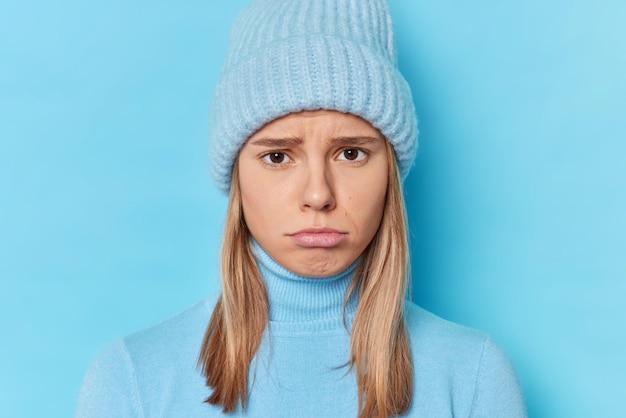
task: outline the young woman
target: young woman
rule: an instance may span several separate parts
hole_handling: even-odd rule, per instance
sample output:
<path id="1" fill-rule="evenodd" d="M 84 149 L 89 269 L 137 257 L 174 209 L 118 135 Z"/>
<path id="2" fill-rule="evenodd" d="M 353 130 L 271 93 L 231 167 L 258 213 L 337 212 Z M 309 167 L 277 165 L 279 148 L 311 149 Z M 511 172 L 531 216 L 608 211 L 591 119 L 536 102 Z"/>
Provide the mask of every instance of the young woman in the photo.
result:
<path id="1" fill-rule="evenodd" d="M 405 300 L 408 278 L 408 250 L 401 180 L 412 164 L 417 146 L 417 125 L 409 87 L 397 70 L 389 13 L 384 0 L 255 0 L 241 13 L 233 27 L 229 51 L 211 109 L 212 170 L 218 187 L 230 196 L 222 250 L 221 293 L 152 328 L 124 338 L 103 352 L 87 373 L 78 406 L 77 417 L 211 417 L 227 415 L 269 417 L 454 417 L 521 417 L 526 415 L 523 399 L 512 366 L 504 353 L 486 334 L 444 321 Z"/>

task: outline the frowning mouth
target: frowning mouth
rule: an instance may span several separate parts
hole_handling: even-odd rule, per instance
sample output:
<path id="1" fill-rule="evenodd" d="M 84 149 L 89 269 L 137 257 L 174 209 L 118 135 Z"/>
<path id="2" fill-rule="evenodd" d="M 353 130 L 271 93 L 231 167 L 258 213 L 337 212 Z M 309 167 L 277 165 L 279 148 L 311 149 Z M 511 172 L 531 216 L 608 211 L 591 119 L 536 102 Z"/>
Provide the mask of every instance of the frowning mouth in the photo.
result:
<path id="1" fill-rule="evenodd" d="M 289 235 L 297 245 L 310 248 L 318 247 L 323 248 L 331 248 L 340 244 L 348 233 L 329 228 L 307 228 Z"/>

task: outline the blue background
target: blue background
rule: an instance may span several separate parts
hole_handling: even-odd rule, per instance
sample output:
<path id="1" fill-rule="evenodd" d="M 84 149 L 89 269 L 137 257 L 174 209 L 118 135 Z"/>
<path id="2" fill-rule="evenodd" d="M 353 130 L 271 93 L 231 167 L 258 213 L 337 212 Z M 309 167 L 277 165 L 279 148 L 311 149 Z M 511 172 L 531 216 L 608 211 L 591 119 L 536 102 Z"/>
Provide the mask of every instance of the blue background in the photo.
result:
<path id="1" fill-rule="evenodd" d="M 401 69 L 410 82 L 420 119 L 421 145 L 417 164 L 405 183 L 411 230 L 414 300 L 440 316 L 490 332 L 509 352 L 518 370 L 532 417 L 626 417 L 626 324 L 626 119 L 623 114 L 626 97 L 626 2 L 618 0 L 430 1 L 391 1 Z M 4 0 L 0 1 L 0 417 L 71 417 L 84 371 L 96 354 L 112 340 L 175 314 L 217 288 L 217 259 L 226 200 L 213 187 L 208 171 L 207 118 L 209 101 L 225 53 L 228 28 L 244 1 L 76 1 L 43 2 Z"/>

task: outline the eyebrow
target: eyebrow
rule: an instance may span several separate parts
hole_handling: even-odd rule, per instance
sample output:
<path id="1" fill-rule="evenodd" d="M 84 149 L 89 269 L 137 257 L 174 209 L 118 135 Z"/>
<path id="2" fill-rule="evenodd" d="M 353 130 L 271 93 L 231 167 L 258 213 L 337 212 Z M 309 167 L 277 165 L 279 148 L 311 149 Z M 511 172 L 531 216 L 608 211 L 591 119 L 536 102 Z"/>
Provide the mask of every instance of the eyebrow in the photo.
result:
<path id="1" fill-rule="evenodd" d="M 383 140 L 377 137 L 357 136 L 359 137 L 341 137 L 333 138 L 329 141 L 333 144 L 339 146 L 360 146 L 377 143 Z"/>
<path id="2" fill-rule="evenodd" d="M 283 148 L 287 148 L 295 146 L 302 144 L 303 140 L 302 138 L 294 137 L 289 137 L 285 138 L 260 138 L 252 140 L 250 144 L 255 145 L 270 147 Z"/>

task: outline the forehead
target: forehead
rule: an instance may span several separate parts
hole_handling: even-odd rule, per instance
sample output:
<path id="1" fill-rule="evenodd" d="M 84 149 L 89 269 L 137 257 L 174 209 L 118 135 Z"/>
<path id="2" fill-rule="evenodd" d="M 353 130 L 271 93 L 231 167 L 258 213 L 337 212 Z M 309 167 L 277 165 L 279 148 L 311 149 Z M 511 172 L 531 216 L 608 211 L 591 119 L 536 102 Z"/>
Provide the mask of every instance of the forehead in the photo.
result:
<path id="1" fill-rule="evenodd" d="M 292 113 L 274 120 L 265 125 L 251 136 L 249 140 L 268 137 L 273 138 L 294 137 L 303 139 L 311 135 L 315 135 L 320 134 L 331 137 L 354 136 L 364 136 L 382 139 L 383 138 L 379 131 L 368 122 L 361 118 L 354 115 L 331 110 L 317 110 L 315 111 L 307 111 L 296 113 Z"/>

